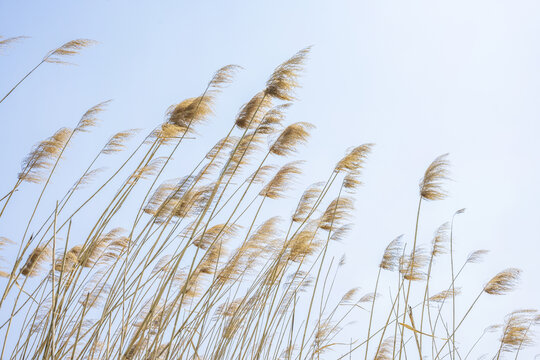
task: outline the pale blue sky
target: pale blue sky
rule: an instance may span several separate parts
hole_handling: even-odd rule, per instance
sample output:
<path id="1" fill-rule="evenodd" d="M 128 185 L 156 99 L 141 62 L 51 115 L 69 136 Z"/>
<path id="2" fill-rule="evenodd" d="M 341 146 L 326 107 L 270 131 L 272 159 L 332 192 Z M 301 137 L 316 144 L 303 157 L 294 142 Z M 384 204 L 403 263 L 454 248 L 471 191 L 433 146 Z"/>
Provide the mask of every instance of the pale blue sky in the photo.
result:
<path id="1" fill-rule="evenodd" d="M 443 153 L 450 153 L 453 182 L 449 185 L 450 199 L 425 205 L 419 236 L 428 242 L 434 230 L 460 207 L 468 210 L 456 222 L 457 256 L 463 258 L 469 252 L 483 247 L 492 251 L 486 262 L 474 268 L 465 283 L 471 295 L 494 273 L 512 265 L 525 270 L 519 290 L 509 297 L 485 299 L 475 320 L 478 332 L 486 325 L 502 321 L 505 313 L 522 307 L 540 307 L 538 282 L 540 245 L 538 227 L 540 216 L 540 152 L 538 144 L 540 105 L 540 1 L 436 1 L 216 1 L 0 1 L 0 35 L 6 37 L 24 35 L 32 37 L 9 48 L 0 57 L 0 96 L 9 90 L 48 51 L 73 38 L 91 38 L 101 42 L 74 59 L 78 66 L 44 65 L 0 105 L 2 169 L 0 185 L 3 194 L 14 183 L 21 161 L 34 143 L 52 134 L 59 126 L 73 126 L 88 107 L 107 99 L 114 99 L 96 136 L 85 136 L 66 157 L 66 163 L 74 167 L 102 137 L 124 128 L 150 129 L 162 120 L 166 107 L 187 97 L 198 95 L 215 69 L 233 62 L 246 68 L 218 100 L 216 115 L 203 134 L 214 140 L 228 128 L 239 106 L 260 89 L 275 66 L 305 46 L 314 45 L 298 95 L 299 100 L 290 111 L 289 121 L 310 121 L 317 126 L 307 150 L 299 154 L 311 167 L 305 181 L 323 179 L 348 146 L 369 142 L 377 144 L 365 170 L 365 185 L 358 195 L 356 228 L 349 240 L 339 246 L 349 254 L 348 272 L 368 275 L 365 279 L 359 276 L 356 283 L 368 291 L 380 256 L 388 241 L 404 232 L 409 240 L 413 232 L 419 180 L 430 160 Z M 17 232 L 2 219 L 0 234 L 16 238 Z M 30 199 L 37 187 L 25 186 L 17 196 Z M 13 201 L 10 205 L 13 212 L 24 211 L 24 204 Z M 503 309 L 494 314 L 490 305 Z M 60 174 L 71 174 L 65 167 Z"/>

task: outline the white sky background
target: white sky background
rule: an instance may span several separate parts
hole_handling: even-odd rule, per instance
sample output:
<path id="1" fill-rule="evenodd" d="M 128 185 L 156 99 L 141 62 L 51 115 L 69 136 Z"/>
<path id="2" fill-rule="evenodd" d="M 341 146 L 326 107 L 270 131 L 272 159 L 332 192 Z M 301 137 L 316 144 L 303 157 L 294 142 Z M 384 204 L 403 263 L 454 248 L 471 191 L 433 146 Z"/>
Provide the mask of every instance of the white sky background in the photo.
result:
<path id="1" fill-rule="evenodd" d="M 66 167 L 75 167 L 102 144 L 106 136 L 128 127 L 148 130 L 161 121 L 167 106 L 200 93 L 216 68 L 234 62 L 246 68 L 219 98 L 215 117 L 200 133 L 214 140 L 229 127 L 238 108 L 262 87 L 275 66 L 306 45 L 314 45 L 298 95 L 299 100 L 289 112 L 288 122 L 309 121 L 317 126 L 308 147 L 298 155 L 307 160 L 305 182 L 325 179 L 347 147 L 367 142 L 377 143 L 363 175 L 365 184 L 358 194 L 355 230 L 339 248 L 349 256 L 347 283 L 371 292 L 376 268 L 386 244 L 402 232 L 411 241 L 418 198 L 418 182 L 428 164 L 439 154 L 450 153 L 453 182 L 447 185 L 451 195 L 446 201 L 424 204 L 419 241 L 430 242 L 433 231 L 457 210 L 464 207 L 468 210 L 456 220 L 456 255 L 460 263 L 470 251 L 485 248 L 492 251 L 483 264 L 472 266 L 460 285 L 472 296 L 496 272 L 512 265 L 525 270 L 518 291 L 506 297 L 484 297 L 470 321 L 472 337 L 480 333 L 485 326 L 502 321 L 506 313 L 524 307 L 540 308 L 540 292 L 538 285 L 540 170 L 538 145 L 540 78 L 540 2 L 534 1 L 279 1 L 266 2 L 244 1 L 156 1 L 28 2 L 0 0 L 0 36 L 28 35 L 32 37 L 11 47 L 0 56 L 0 96 L 6 92 L 50 50 L 75 37 L 97 39 L 101 44 L 83 51 L 74 61 L 79 66 L 71 67 L 45 64 L 0 106 L 2 167 L 0 182 L 2 195 L 11 189 L 21 161 L 35 143 L 48 136 L 61 126 L 74 126 L 84 111 L 102 100 L 113 98 L 96 137 L 87 136 L 66 155 Z M 27 203 L 36 197 L 39 187 L 24 185 L 7 209 L 26 219 Z M 13 219 L 0 221 L 0 234 L 16 240 L 22 233 Z M 522 355 L 528 359 L 540 351 L 540 346 Z M 210 141 L 202 143 L 201 149 L 214 143 Z M 73 174 L 64 168 L 60 174 Z"/>

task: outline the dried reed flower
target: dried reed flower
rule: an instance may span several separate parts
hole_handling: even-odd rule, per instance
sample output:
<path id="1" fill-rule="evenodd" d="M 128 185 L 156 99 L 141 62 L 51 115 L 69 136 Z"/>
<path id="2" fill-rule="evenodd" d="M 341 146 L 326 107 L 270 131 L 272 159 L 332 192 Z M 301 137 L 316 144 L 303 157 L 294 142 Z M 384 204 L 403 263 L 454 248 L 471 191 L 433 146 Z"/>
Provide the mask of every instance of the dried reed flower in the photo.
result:
<path id="1" fill-rule="evenodd" d="M 125 143 L 139 131 L 138 129 L 131 129 L 129 130 L 121 131 L 112 136 L 102 150 L 101 153 L 105 154 L 109 154 L 117 152 L 123 151 L 126 147 Z"/>
<path id="2" fill-rule="evenodd" d="M 341 222 L 351 217 L 352 210 L 354 209 L 352 198 L 342 196 L 333 200 L 327 208 L 320 220 L 320 228 L 324 230 L 331 230 L 332 228 L 339 227 Z"/>
<path id="3" fill-rule="evenodd" d="M 316 237 L 317 231 L 317 227 L 312 224 L 308 224 L 300 231 L 296 233 L 288 243 L 288 255 L 287 260 L 295 262 L 299 261 L 305 257 L 313 254 L 320 244 Z"/>
<path id="4" fill-rule="evenodd" d="M 454 289 L 442 291 L 434 295 L 429 298 L 429 301 L 436 302 L 441 302 L 449 298 L 451 298 L 460 294 L 462 289 L 458 288 L 454 288 Z"/>
<path id="5" fill-rule="evenodd" d="M 174 203 L 171 202 L 169 198 L 176 189 L 178 189 L 177 184 L 177 180 L 168 180 L 158 186 L 158 187 L 148 201 L 146 205 L 143 210 L 146 214 L 157 215 L 158 213 L 162 216 L 167 216 L 170 212 L 171 208 L 174 207 Z M 167 211 L 164 209 L 166 205 L 170 205 Z"/>
<path id="6" fill-rule="evenodd" d="M 261 184 L 267 181 L 267 177 L 272 173 L 277 171 L 277 166 L 275 165 L 264 165 L 259 168 L 246 179 L 246 182 L 249 183 L 257 184 Z"/>
<path id="7" fill-rule="evenodd" d="M 434 257 L 447 252 L 446 244 L 447 244 L 449 240 L 449 236 L 450 224 L 447 222 L 441 225 L 437 230 L 432 241 L 432 250 L 431 255 Z"/>
<path id="8" fill-rule="evenodd" d="M 474 251 L 470 254 L 469 255 L 466 261 L 468 263 L 478 263 L 482 261 L 484 256 L 488 254 L 489 252 L 489 250 L 482 249 Z"/>
<path id="9" fill-rule="evenodd" d="M 370 303 L 380 296 L 380 294 L 372 292 L 364 295 L 360 298 L 359 303 L 364 303 L 368 302 Z"/>
<path id="10" fill-rule="evenodd" d="M 290 190 L 290 184 L 294 179 L 295 175 L 301 174 L 301 171 L 298 165 L 302 163 L 302 161 L 295 161 L 284 165 L 280 169 L 274 176 L 260 192 L 259 195 L 273 199 L 283 198 L 285 191 Z"/>
<path id="11" fill-rule="evenodd" d="M 350 304 L 358 292 L 360 288 L 356 287 L 349 290 L 345 293 L 339 303 L 340 304 Z"/>
<path id="12" fill-rule="evenodd" d="M 448 195 L 442 186 L 442 182 L 448 178 L 448 172 L 449 162 L 447 158 L 448 154 L 443 154 L 435 159 L 427 168 L 423 177 L 419 184 L 421 197 L 426 200 L 443 200 Z"/>
<path id="13" fill-rule="evenodd" d="M 375 355 L 374 360 L 389 360 L 393 359 L 393 348 L 394 338 L 392 337 L 388 337 L 382 342 L 381 346 L 378 350 L 378 351 Z"/>
<path id="14" fill-rule="evenodd" d="M 96 105 L 87 110 L 83 115 L 79 121 L 74 131 L 75 132 L 79 131 L 80 132 L 87 132 L 89 127 L 95 126 L 99 120 L 97 117 L 98 114 L 104 110 L 104 108 L 113 100 L 107 100 Z"/>
<path id="15" fill-rule="evenodd" d="M 130 238 L 120 235 L 126 231 L 121 228 L 115 228 L 105 234 L 94 238 L 85 246 L 79 252 L 79 264 L 83 267 L 92 267 L 98 263 L 101 260 L 108 262 L 116 259 L 119 255 L 127 246 Z"/>
<path id="16" fill-rule="evenodd" d="M 198 214 L 203 211 L 207 204 L 210 199 L 216 185 L 214 184 L 210 184 L 208 185 L 195 188 L 190 190 L 177 200 L 173 210 L 172 211 L 172 215 L 178 218 L 185 218 L 190 216 L 194 216 Z"/>
<path id="17" fill-rule="evenodd" d="M 166 160 L 166 157 L 159 157 L 153 159 L 144 166 L 136 169 L 129 179 L 129 183 L 133 183 L 141 179 L 146 179 L 153 176 L 158 172 L 160 168 L 162 168 Z"/>
<path id="18" fill-rule="evenodd" d="M 282 132 L 270 148 L 270 152 L 274 154 L 279 156 L 283 156 L 288 155 L 296 151 L 297 145 L 304 143 L 306 143 L 309 136 L 309 130 L 315 126 L 306 122 L 299 122 L 290 125 L 282 131 Z"/>
<path id="19" fill-rule="evenodd" d="M 202 122 L 209 116 L 213 114 L 212 106 L 214 98 L 210 94 L 205 94 L 207 95 L 190 98 L 170 107 L 167 112 L 167 121 L 171 123 L 186 129 L 190 128 L 192 124 L 196 124 Z"/>
<path id="20" fill-rule="evenodd" d="M 347 171 L 356 176 L 360 174 L 364 166 L 366 160 L 374 144 L 368 143 L 353 148 L 349 150 L 345 156 L 338 162 L 335 168 L 335 172 L 343 171 Z"/>
<path id="21" fill-rule="evenodd" d="M 284 111 L 291 106 L 291 103 L 286 103 L 274 107 L 268 111 L 266 113 L 262 119 L 258 127 L 257 132 L 264 134 L 272 134 L 276 132 L 281 125 L 285 118 L 285 114 Z"/>
<path id="22" fill-rule="evenodd" d="M 52 167 L 54 163 L 66 145 L 68 140 L 72 134 L 72 130 L 67 128 L 61 128 L 51 137 L 37 144 L 27 157 L 23 160 L 22 167 L 22 171 L 19 173 L 18 178 L 23 181 L 38 183 L 44 180 L 44 171 Z"/>
<path id="23" fill-rule="evenodd" d="M 363 184 L 361 180 L 359 179 L 360 173 L 355 171 L 356 172 L 350 172 L 344 177 L 343 181 L 343 185 L 344 189 L 348 191 L 349 193 L 353 193 Z"/>
<path id="24" fill-rule="evenodd" d="M 236 126 L 242 129 L 250 128 L 252 129 L 256 127 L 260 122 L 265 113 L 272 105 L 270 97 L 266 96 L 263 92 L 259 92 L 254 96 L 245 104 L 243 105 L 238 114 L 235 121 Z"/>
<path id="25" fill-rule="evenodd" d="M 310 50 L 310 46 L 301 50 L 292 57 L 277 67 L 267 82 L 264 92 L 266 94 L 281 100 L 288 101 L 294 100 L 293 92 L 299 85 L 297 81 L 299 74 L 303 69 L 304 62 Z"/>
<path id="26" fill-rule="evenodd" d="M 21 269 L 21 274 L 27 277 L 33 277 L 39 274 L 43 267 L 44 263 L 50 260 L 51 252 L 51 248 L 43 246 L 37 246 L 31 253 L 28 257 L 26 262 Z"/>
<path id="27" fill-rule="evenodd" d="M 354 224 L 345 224 L 333 230 L 331 237 L 330 235 L 330 240 L 335 241 L 342 241 L 351 230 L 353 225 Z"/>
<path id="28" fill-rule="evenodd" d="M 312 209 L 314 205 L 315 200 L 318 199 L 321 193 L 324 182 L 319 182 L 309 186 L 304 192 L 302 196 L 292 217 L 292 221 L 296 222 L 300 222 L 305 220 L 307 216 Z"/>
<path id="29" fill-rule="evenodd" d="M 225 170 L 225 174 L 229 176 L 238 173 L 239 168 L 248 164 L 252 157 L 255 152 L 261 149 L 260 145 L 263 141 L 262 137 L 259 133 L 255 132 L 250 132 L 241 138 L 236 145 L 236 149 L 231 150 L 229 164 Z"/>
<path id="30" fill-rule="evenodd" d="M 54 270 L 62 272 L 62 271 L 69 272 L 73 271 L 79 263 L 79 255 L 82 249 L 81 245 L 78 245 L 67 251 L 65 255 L 58 256 L 54 267 Z"/>
<path id="31" fill-rule="evenodd" d="M 84 48 L 88 47 L 97 43 L 96 41 L 88 39 L 75 39 L 77 40 L 72 40 L 64 44 L 58 48 L 49 52 L 43 59 L 44 62 L 52 63 L 65 64 L 71 64 L 67 62 L 62 58 L 73 56 L 76 55 Z"/>
<path id="32" fill-rule="evenodd" d="M 513 290 L 517 284 L 521 272 L 522 271 L 516 268 L 509 268 L 502 271 L 495 276 L 488 282 L 484 288 L 484 292 L 493 295 L 503 295 Z"/>
<path id="33" fill-rule="evenodd" d="M 217 316 L 229 317 L 233 316 L 237 312 L 240 307 L 240 306 L 244 300 L 243 298 L 237 298 L 232 301 L 221 305 L 217 308 L 216 313 Z"/>
<path id="34" fill-rule="evenodd" d="M 106 169 L 105 167 L 101 167 L 99 168 L 93 169 L 85 173 L 76 183 L 73 188 L 73 190 L 80 189 L 89 184 L 101 173 Z"/>
<path id="35" fill-rule="evenodd" d="M 238 142 L 238 138 L 229 136 L 219 140 L 206 155 L 205 158 L 208 159 L 213 159 L 215 158 L 224 151 L 232 149 L 237 142 Z"/>
<path id="36" fill-rule="evenodd" d="M 223 242 L 228 240 L 236 235 L 239 229 L 239 225 L 229 224 L 219 224 L 213 226 L 193 240 L 193 245 L 199 248 L 204 249 L 208 249 L 211 245 L 217 241 Z"/>
<path id="37" fill-rule="evenodd" d="M 183 126 L 179 125 L 173 123 L 165 122 L 158 128 L 152 133 L 152 137 L 148 140 L 155 139 L 163 145 L 167 145 L 171 143 L 175 139 L 179 139 L 188 132 L 188 128 Z"/>
<path id="38" fill-rule="evenodd" d="M 232 64 L 224 66 L 217 70 L 211 80 L 209 84 L 209 88 L 219 89 L 222 88 L 233 81 L 233 79 L 236 74 L 242 67 L 238 65 Z"/>
<path id="39" fill-rule="evenodd" d="M 8 38 L 3 38 L 1 35 L 0 37 L 0 51 L 2 51 L 13 43 L 17 42 L 23 39 L 28 38 L 27 36 L 19 36 Z"/>
<path id="40" fill-rule="evenodd" d="M 402 239 L 403 235 L 400 235 L 389 243 L 389 244 L 386 248 L 381 261 L 379 265 L 380 268 L 391 271 L 395 270 L 398 266 L 400 254 L 402 253 Z"/>
<path id="41" fill-rule="evenodd" d="M 534 344 L 533 334 L 530 328 L 538 314 L 536 310 L 528 309 L 523 310 L 518 310 L 511 313 L 506 317 L 503 333 L 500 339 L 502 352 L 507 352 L 514 351 L 524 346 L 529 346 Z"/>
<path id="42" fill-rule="evenodd" d="M 429 260 L 429 256 L 427 255 L 425 249 L 421 247 L 417 247 L 409 256 L 403 258 L 400 268 L 400 273 L 402 273 L 405 279 L 411 281 L 421 281 L 426 279 L 426 273 L 422 270 L 427 264 Z"/>

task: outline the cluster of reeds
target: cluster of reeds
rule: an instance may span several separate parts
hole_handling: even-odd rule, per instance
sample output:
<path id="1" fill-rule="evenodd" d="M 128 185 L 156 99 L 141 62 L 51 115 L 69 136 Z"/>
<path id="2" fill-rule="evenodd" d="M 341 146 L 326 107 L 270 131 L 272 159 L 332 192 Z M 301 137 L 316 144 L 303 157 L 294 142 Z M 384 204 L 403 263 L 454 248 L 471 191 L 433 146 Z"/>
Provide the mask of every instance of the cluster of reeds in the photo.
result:
<path id="1" fill-rule="evenodd" d="M 2 196 L 1 218 L 23 183 L 39 184 L 39 193 L 17 243 L 1 237 L 0 246 L 10 246 L 14 256 L 4 262 L 11 270 L 1 272 L 3 290 L 0 301 L 2 349 L 0 359 L 288 359 L 353 358 L 397 359 L 430 356 L 435 359 L 465 357 L 454 336 L 482 294 L 497 295 L 509 292 L 517 281 L 519 269 L 506 269 L 478 289 L 479 295 L 465 314 L 456 314 L 455 297 L 461 292 L 455 285 L 466 266 L 479 261 L 485 251 L 476 251 L 459 267 L 454 268 L 452 242 L 453 220 L 437 229 L 430 250 L 416 244 L 421 205 L 426 201 L 443 200 L 449 160 L 443 154 L 427 168 L 420 185 L 416 232 L 407 250 L 401 236 L 390 242 L 382 256 L 373 293 L 361 294 L 357 287 L 337 296 L 334 284 L 345 259 L 336 260 L 330 249 L 333 243 L 344 238 L 351 226 L 354 195 L 362 183 L 361 174 L 373 144 L 363 144 L 349 149 L 328 172 L 328 178 L 307 187 L 290 213 L 270 203 L 285 200 L 305 164 L 288 158 L 306 143 L 313 125 L 303 122 L 286 124 L 285 113 L 292 101 L 309 48 L 305 48 L 276 68 L 263 89 L 242 106 L 226 135 L 204 154 L 189 153 L 190 158 L 198 156 L 199 163 L 182 177 L 163 181 L 160 177 L 186 142 L 197 136 L 197 128 L 213 114 L 213 101 L 241 67 L 229 65 L 217 70 L 201 94 L 169 107 L 165 120 L 153 129 L 132 149 L 126 144 L 136 131 L 128 130 L 112 135 L 64 194 L 52 194 L 57 204 L 52 210 L 39 205 L 72 140 L 93 128 L 108 102 L 100 103 L 85 112 L 74 128 L 63 128 L 35 146 L 23 162 L 13 187 Z M 508 316 L 495 357 L 532 344 L 532 331 L 540 318 L 534 310 L 522 310 Z M 430 274 L 438 256 L 450 252 L 449 284 L 439 293 L 431 292 Z M 74 40 L 50 52 L 30 73 L 45 62 L 61 62 L 92 42 L 88 40 Z M 395 272 L 394 292 L 384 310 L 378 293 L 382 271 Z M 98 159 L 129 150 L 120 167 L 105 176 L 95 165 Z M 347 340 L 346 322 L 365 313 L 369 319 L 356 339 Z M 103 206 L 94 200 L 113 185 L 118 188 Z M 130 199 L 138 202 L 128 217 L 119 215 Z M 81 197 L 80 186 L 98 181 L 90 194 Z M 82 233 L 77 224 L 91 221 L 89 231 Z M 82 209 L 91 209 L 92 217 L 79 218 Z M 384 321 L 376 326 L 375 311 L 384 315 Z M 444 306 L 452 306 L 451 319 L 445 318 Z M 423 283 L 419 296 L 412 294 Z M 22 79 L 1 101 L 6 100 Z M 0 41 L 2 47 L 12 39 Z"/>

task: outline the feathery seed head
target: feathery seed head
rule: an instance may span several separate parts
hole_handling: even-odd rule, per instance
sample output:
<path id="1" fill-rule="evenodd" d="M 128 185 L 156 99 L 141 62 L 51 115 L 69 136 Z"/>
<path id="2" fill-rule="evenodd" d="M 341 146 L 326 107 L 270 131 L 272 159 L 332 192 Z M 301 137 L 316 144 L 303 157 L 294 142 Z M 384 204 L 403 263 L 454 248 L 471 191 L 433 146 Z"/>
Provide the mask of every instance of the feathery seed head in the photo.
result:
<path id="1" fill-rule="evenodd" d="M 212 105 L 214 100 L 212 94 L 205 94 L 207 95 L 190 98 L 170 107 L 167 112 L 167 121 L 171 123 L 186 129 L 190 128 L 191 125 L 199 123 L 205 120 L 208 116 L 213 114 Z"/>
<path id="2" fill-rule="evenodd" d="M 344 171 L 348 171 L 354 174 L 360 174 L 361 170 L 362 170 L 366 160 L 374 144 L 369 143 L 367 144 L 363 144 L 359 146 L 353 148 L 349 150 L 347 154 L 338 162 L 335 168 L 335 172 Z"/>
<path id="3" fill-rule="evenodd" d="M 432 241 L 432 256 L 434 257 L 447 252 L 446 244 L 449 240 L 449 235 L 450 225 L 447 221 L 439 227 L 435 233 L 434 237 Z"/>
<path id="4" fill-rule="evenodd" d="M 283 166 L 267 184 L 261 191 L 259 195 L 273 199 L 278 199 L 284 197 L 284 193 L 290 188 L 290 184 L 294 179 L 295 176 L 301 174 L 301 171 L 298 165 L 303 161 L 294 161 Z"/>
<path id="5" fill-rule="evenodd" d="M 102 150 L 101 153 L 105 154 L 109 154 L 122 151 L 126 148 L 125 143 L 139 131 L 138 129 L 132 129 L 128 130 L 119 132 L 112 136 Z"/>
<path id="6" fill-rule="evenodd" d="M 399 259 L 402 252 L 402 239 L 403 235 L 400 235 L 389 243 L 384 252 L 383 257 L 379 265 L 380 268 L 391 271 L 395 270 L 398 266 Z"/>
<path id="7" fill-rule="evenodd" d="M 44 173 L 47 169 L 51 168 L 56 160 L 67 144 L 68 140 L 72 134 L 72 130 L 67 128 L 61 128 L 52 136 L 36 145 L 29 155 L 23 160 L 22 169 L 18 176 L 19 179 L 24 181 L 36 183 L 43 181 L 45 175 Z"/>
<path id="8" fill-rule="evenodd" d="M 37 275 L 42 269 L 45 262 L 49 261 L 50 257 L 52 253 L 50 247 L 38 246 L 31 253 L 28 257 L 26 262 L 20 271 L 23 276 L 29 277 L 33 277 Z"/>
<path id="9" fill-rule="evenodd" d="M 311 210 L 312 210 L 315 200 L 319 198 L 321 192 L 325 182 L 319 182 L 309 186 L 304 192 L 302 196 L 292 217 L 292 221 L 296 222 L 300 222 L 304 221 Z"/>
<path id="10" fill-rule="evenodd" d="M 98 121 L 97 115 L 104 110 L 104 108 L 113 100 L 107 100 L 96 105 L 87 110 L 83 115 L 74 131 L 77 132 L 77 131 L 82 132 L 87 132 L 89 127 L 92 127 L 96 125 Z"/>
<path id="11" fill-rule="evenodd" d="M 77 39 L 68 42 L 56 49 L 51 51 L 44 57 L 43 61 L 48 63 L 69 64 L 63 58 L 72 56 L 76 55 L 84 48 L 88 47 L 97 43 L 95 40 L 85 39 Z"/>
<path id="12" fill-rule="evenodd" d="M 449 162 L 447 158 L 448 154 L 443 154 L 435 159 L 427 168 L 423 177 L 419 184 L 421 197 L 426 200 L 443 200 L 447 195 L 446 191 L 443 188 L 442 184 L 444 180 L 448 179 L 449 172 L 448 168 L 449 166 Z"/>
<path id="13" fill-rule="evenodd" d="M 230 64 L 223 67 L 217 70 L 211 80 L 209 84 L 209 88 L 219 89 L 224 87 L 233 81 L 233 79 L 236 74 L 242 67 L 234 64 Z"/>
<path id="14" fill-rule="evenodd" d="M 489 250 L 481 249 L 482 250 L 477 250 L 471 253 L 468 257 L 466 261 L 468 263 L 478 263 L 482 261 L 484 256 L 488 254 L 489 252 Z"/>
<path id="15" fill-rule="evenodd" d="M 354 208 L 352 199 L 348 197 L 341 196 L 341 197 L 334 199 L 327 208 L 320 220 L 320 228 L 324 230 L 330 230 L 333 228 L 339 227 L 341 222 L 351 217 L 352 215 L 352 211 Z"/>
<path id="16" fill-rule="evenodd" d="M 267 82 L 264 93 L 275 98 L 286 101 L 290 101 L 294 100 L 293 92 L 299 85 L 297 80 L 301 71 L 303 70 L 305 60 L 310 50 L 310 46 L 306 48 L 301 50 L 292 57 L 277 67 Z"/>
<path id="17" fill-rule="evenodd" d="M 235 121 L 236 126 L 242 129 L 250 128 L 251 129 L 255 128 L 260 122 L 265 113 L 272 105 L 270 97 L 266 96 L 263 92 L 259 92 L 245 104 L 243 105 L 238 114 Z"/>
<path id="18" fill-rule="evenodd" d="M 9 38 L 5 38 L 5 40 L 1 35 L 0 38 L 0 51 L 4 50 L 6 48 L 13 43 L 18 42 L 18 41 L 29 37 L 26 36 L 18 36 Z"/>
<path id="19" fill-rule="evenodd" d="M 306 122 L 299 122 L 290 125 L 282 131 L 282 132 L 270 148 L 270 152 L 276 155 L 280 156 L 284 156 L 292 153 L 296 151 L 296 146 L 300 144 L 306 143 L 309 136 L 309 131 L 315 126 L 311 124 Z"/>
<path id="20" fill-rule="evenodd" d="M 458 288 L 454 288 L 454 289 L 442 291 L 430 297 L 429 300 L 435 302 L 441 302 L 447 299 L 460 294 L 462 289 Z"/>
<path id="21" fill-rule="evenodd" d="M 516 286 L 518 282 L 521 270 L 514 268 L 509 268 L 502 271 L 495 276 L 488 282 L 484 288 L 484 292 L 493 295 L 503 295 L 513 290 Z"/>

